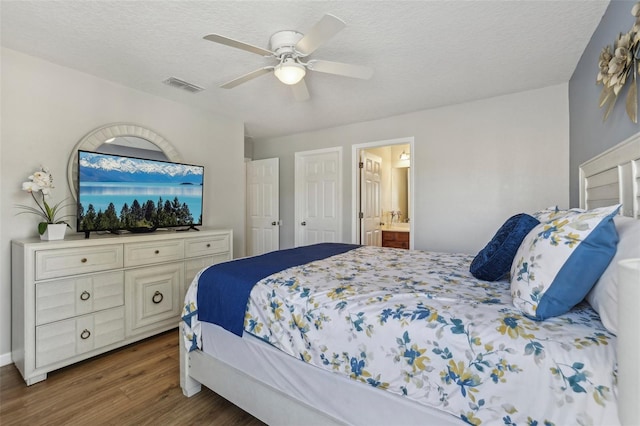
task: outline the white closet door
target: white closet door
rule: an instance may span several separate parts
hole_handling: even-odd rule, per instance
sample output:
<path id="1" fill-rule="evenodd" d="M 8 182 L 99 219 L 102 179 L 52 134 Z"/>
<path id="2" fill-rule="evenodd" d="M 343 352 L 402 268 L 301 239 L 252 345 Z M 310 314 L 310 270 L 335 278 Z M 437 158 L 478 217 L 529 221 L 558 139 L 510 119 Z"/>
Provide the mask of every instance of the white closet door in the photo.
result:
<path id="1" fill-rule="evenodd" d="M 341 168 L 342 148 L 337 147 L 324 150 L 301 152 L 295 154 L 295 203 L 296 207 L 295 242 L 296 246 L 306 245 L 324 242 L 340 242 L 342 238 L 341 233 L 342 208 L 341 204 L 342 184 Z"/>
<path id="2" fill-rule="evenodd" d="M 279 158 L 265 159 L 248 162 L 246 170 L 247 176 L 247 254 L 252 256 L 261 254 L 279 249 Z"/>

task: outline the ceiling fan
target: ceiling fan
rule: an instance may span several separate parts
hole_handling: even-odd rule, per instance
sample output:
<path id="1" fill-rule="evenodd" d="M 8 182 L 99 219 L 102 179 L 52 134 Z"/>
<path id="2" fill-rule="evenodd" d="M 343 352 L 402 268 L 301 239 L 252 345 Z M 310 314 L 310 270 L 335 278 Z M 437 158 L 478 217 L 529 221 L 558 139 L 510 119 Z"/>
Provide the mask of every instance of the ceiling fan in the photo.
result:
<path id="1" fill-rule="evenodd" d="M 273 72 L 282 83 L 292 86 L 295 98 L 300 101 L 309 99 L 309 94 L 304 78 L 307 70 L 361 79 L 370 79 L 373 73 L 371 68 L 364 66 L 314 59 L 304 60 L 319 47 L 343 29 L 346 25 L 341 19 L 329 14 L 325 14 L 322 19 L 318 22 L 305 34 L 291 30 L 279 31 L 270 36 L 269 49 L 265 49 L 217 34 L 210 34 L 203 38 L 207 40 L 240 49 L 266 57 L 272 57 L 278 61 L 277 65 L 268 66 L 261 68 L 222 84 L 221 88 L 230 89 L 265 74 Z"/>

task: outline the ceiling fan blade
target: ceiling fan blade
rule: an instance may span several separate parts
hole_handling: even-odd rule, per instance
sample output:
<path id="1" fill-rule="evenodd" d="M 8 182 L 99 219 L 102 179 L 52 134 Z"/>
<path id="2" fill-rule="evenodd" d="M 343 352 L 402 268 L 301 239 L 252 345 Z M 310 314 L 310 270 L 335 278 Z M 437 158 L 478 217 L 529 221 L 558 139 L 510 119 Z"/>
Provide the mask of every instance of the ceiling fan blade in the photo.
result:
<path id="1" fill-rule="evenodd" d="M 260 76 L 271 72 L 274 67 L 265 67 L 260 69 L 259 69 L 244 75 L 228 82 L 219 87 L 226 89 L 230 89 Z"/>
<path id="2" fill-rule="evenodd" d="M 332 74 L 361 79 L 370 79 L 373 74 L 373 69 L 369 67 L 344 63 L 321 60 L 310 60 L 307 65 L 309 69 L 314 71 Z"/>
<path id="3" fill-rule="evenodd" d="M 325 14 L 322 19 L 311 28 L 298 42 L 295 47 L 296 51 L 305 56 L 310 54 L 340 31 L 346 26 L 345 22 L 334 16 L 329 14 Z"/>
<path id="4" fill-rule="evenodd" d="M 263 56 L 272 56 L 275 54 L 269 50 L 265 49 L 249 44 L 216 34 L 210 34 L 202 38 L 207 40 L 232 47 L 240 49 Z"/>
<path id="5" fill-rule="evenodd" d="M 293 91 L 294 97 L 297 101 L 305 101 L 309 99 L 310 97 L 304 78 L 298 83 L 296 84 L 291 86 Z"/>

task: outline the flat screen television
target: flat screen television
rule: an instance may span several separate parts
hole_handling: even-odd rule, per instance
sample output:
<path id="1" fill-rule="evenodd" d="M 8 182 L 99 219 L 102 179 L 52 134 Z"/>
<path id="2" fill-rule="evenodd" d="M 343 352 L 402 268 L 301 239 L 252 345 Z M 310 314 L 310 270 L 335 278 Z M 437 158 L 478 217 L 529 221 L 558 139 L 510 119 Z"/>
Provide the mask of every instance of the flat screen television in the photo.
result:
<path id="1" fill-rule="evenodd" d="M 99 231 L 115 231 L 147 232 L 162 228 L 180 227 L 187 229 L 202 225 L 203 199 L 204 167 L 200 166 L 79 150 L 78 157 L 77 232 L 84 232 L 87 238 L 90 232 Z"/>

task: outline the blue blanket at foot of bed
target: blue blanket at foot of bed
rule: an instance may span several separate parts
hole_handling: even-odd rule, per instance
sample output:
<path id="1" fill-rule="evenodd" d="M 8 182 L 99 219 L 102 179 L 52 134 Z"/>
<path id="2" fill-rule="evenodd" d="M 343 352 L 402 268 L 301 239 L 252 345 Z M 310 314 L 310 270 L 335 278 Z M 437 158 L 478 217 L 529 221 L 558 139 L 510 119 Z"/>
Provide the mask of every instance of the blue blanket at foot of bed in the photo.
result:
<path id="1" fill-rule="evenodd" d="M 257 282 L 277 272 L 314 261 L 323 259 L 361 247 L 359 245 L 336 243 L 322 243 L 298 248 L 277 251 L 253 257 L 240 259 L 211 266 L 202 273 L 199 279 L 197 300 L 199 320 L 216 324 L 239 336 L 243 333 L 244 317 L 249 296 L 252 288 Z"/>

